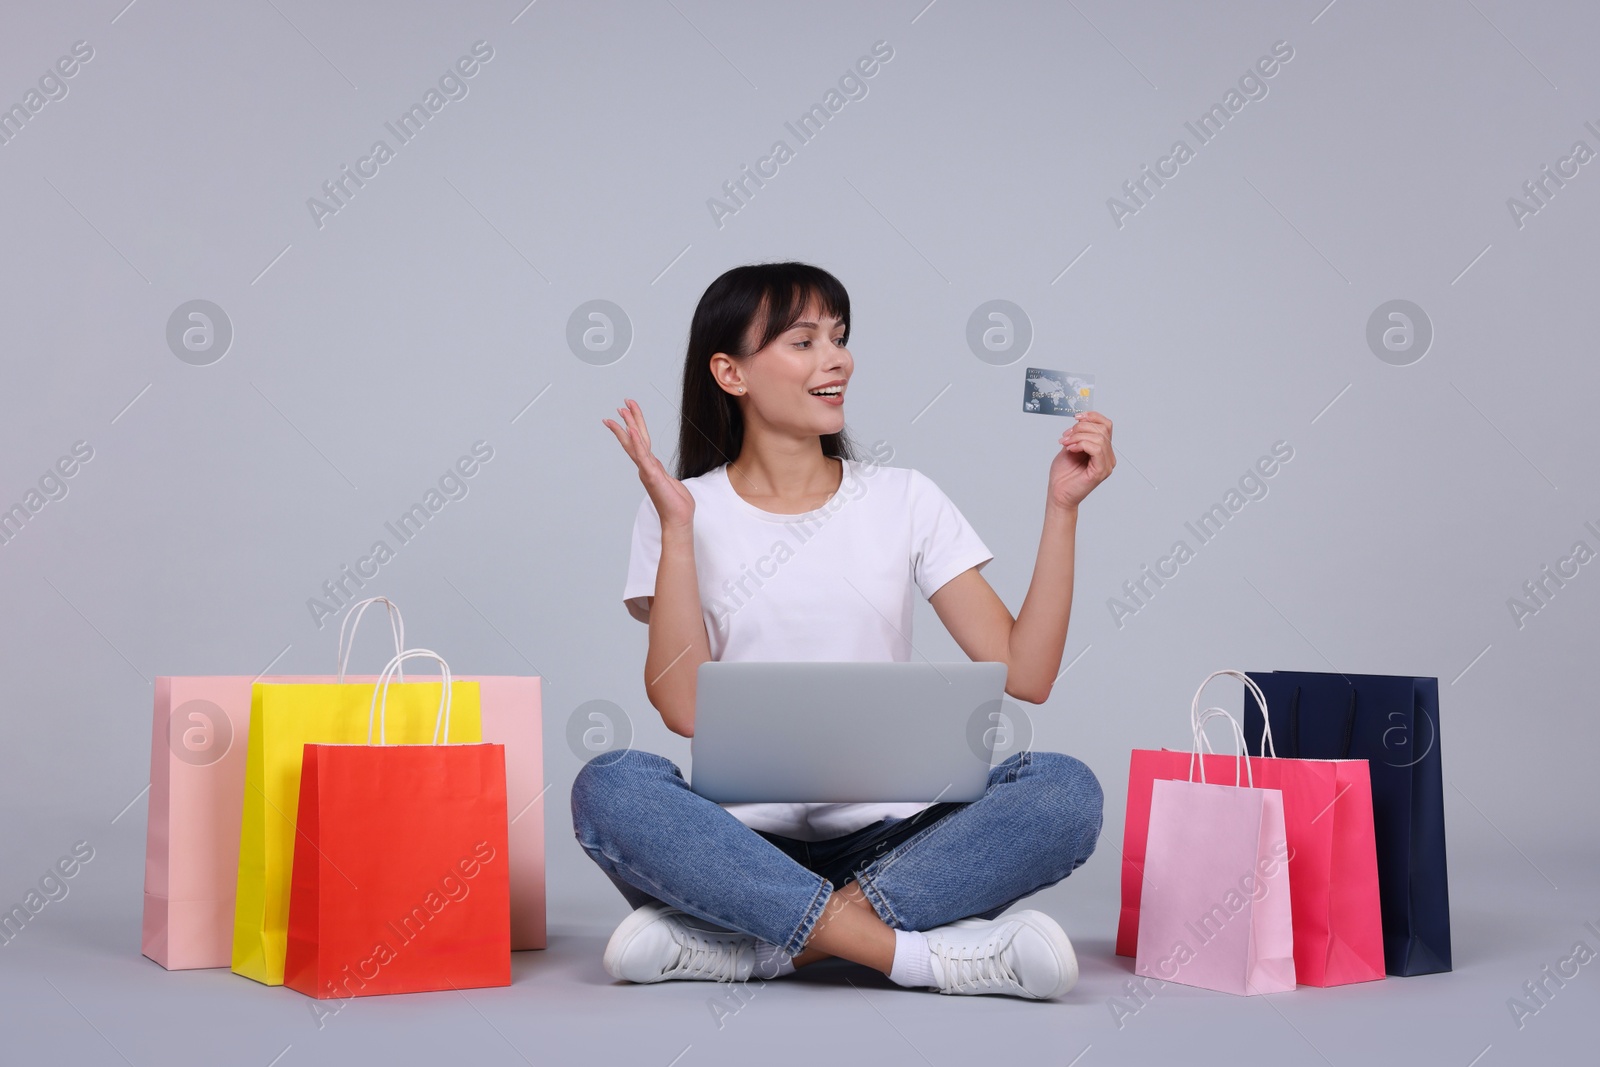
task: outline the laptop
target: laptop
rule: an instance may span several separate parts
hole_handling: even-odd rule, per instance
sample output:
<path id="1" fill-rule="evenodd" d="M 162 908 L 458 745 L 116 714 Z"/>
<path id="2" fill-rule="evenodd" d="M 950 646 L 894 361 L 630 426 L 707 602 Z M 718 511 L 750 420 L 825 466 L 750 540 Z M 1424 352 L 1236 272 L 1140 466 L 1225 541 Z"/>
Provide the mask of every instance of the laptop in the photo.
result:
<path id="1" fill-rule="evenodd" d="M 695 725 L 691 746 L 691 790 L 718 803 L 771 802 L 838 803 L 865 802 L 972 802 L 983 796 L 993 755 L 994 713 L 1000 712 L 1007 670 L 1005 663 L 801 662 L 707 661 L 698 666 Z"/>

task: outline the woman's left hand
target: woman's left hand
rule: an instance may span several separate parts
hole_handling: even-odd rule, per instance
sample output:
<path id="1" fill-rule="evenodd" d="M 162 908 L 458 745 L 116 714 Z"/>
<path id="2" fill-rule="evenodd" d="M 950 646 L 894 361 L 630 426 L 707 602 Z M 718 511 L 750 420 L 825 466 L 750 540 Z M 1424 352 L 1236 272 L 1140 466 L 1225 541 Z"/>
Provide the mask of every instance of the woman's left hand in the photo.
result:
<path id="1" fill-rule="evenodd" d="M 1058 439 L 1062 447 L 1052 462 L 1049 481 L 1049 503 L 1074 510 L 1091 491 L 1111 474 L 1116 462 L 1112 446 L 1112 421 L 1100 413 L 1091 410 L 1076 418 L 1075 424 Z"/>

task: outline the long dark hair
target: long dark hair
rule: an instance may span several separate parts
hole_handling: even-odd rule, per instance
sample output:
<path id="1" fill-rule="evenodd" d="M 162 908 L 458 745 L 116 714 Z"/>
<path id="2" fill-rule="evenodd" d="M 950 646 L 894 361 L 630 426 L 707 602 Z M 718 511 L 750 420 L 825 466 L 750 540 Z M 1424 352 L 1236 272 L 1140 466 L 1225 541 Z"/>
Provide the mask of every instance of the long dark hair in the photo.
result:
<path id="1" fill-rule="evenodd" d="M 843 323 L 847 343 L 850 326 L 849 295 L 838 279 L 823 269 L 799 261 L 738 266 L 724 273 L 709 286 L 698 303 L 691 323 L 684 366 L 677 466 L 678 479 L 694 478 L 738 457 L 742 447 L 744 420 L 736 398 L 717 384 L 708 365 L 711 356 L 719 351 L 741 360 L 765 347 L 790 328 L 814 296 L 824 311 Z M 824 456 L 855 460 L 857 456 L 844 428 L 839 433 L 819 435 Z M 764 309 L 765 315 L 758 335 L 750 342 L 750 327 Z"/>

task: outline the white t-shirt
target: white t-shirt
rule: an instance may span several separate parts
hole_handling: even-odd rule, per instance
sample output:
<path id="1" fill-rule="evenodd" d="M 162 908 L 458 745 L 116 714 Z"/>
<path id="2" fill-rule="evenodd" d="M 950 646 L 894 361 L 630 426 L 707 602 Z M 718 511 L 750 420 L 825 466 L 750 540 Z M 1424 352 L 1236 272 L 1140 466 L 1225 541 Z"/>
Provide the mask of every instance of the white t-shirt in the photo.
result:
<path id="1" fill-rule="evenodd" d="M 909 661 L 915 589 L 928 598 L 952 577 L 994 558 L 951 500 L 926 476 L 915 470 L 844 460 L 841 487 L 822 507 L 810 512 L 786 516 L 759 509 L 734 492 L 724 465 L 683 482 L 695 500 L 694 547 L 699 589 L 712 660 L 723 661 Z M 753 828 L 801 840 L 821 840 L 844 835 L 888 817 L 908 817 L 929 805 L 921 803 L 724 804 L 731 814 Z M 647 623 L 660 555 L 662 525 L 647 494 L 637 513 L 623 602 L 634 618 Z"/>

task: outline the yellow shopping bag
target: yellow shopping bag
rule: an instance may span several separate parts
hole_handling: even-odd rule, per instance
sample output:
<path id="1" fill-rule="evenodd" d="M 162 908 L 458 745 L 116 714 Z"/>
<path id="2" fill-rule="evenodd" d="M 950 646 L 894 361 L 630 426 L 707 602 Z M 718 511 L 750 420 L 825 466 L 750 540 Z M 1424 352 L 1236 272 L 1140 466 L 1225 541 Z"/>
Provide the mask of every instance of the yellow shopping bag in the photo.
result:
<path id="1" fill-rule="evenodd" d="M 235 905 L 231 971 L 269 985 L 282 985 L 287 942 L 287 920 L 304 744 L 367 744 L 373 683 L 259 683 L 253 685 Z M 390 683 L 387 696 L 386 731 L 389 744 L 474 744 L 482 741 L 479 685 L 475 682 L 454 681 L 446 738 L 436 738 L 436 722 L 443 695 L 441 682 Z"/>

